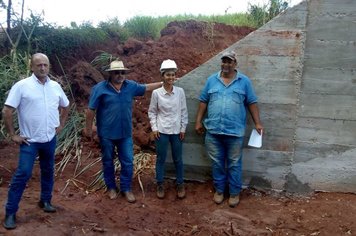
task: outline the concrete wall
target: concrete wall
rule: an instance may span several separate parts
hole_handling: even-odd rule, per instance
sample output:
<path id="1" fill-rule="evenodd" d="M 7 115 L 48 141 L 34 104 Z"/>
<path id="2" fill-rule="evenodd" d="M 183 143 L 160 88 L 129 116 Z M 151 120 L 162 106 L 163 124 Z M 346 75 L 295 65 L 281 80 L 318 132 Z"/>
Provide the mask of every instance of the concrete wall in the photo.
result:
<path id="1" fill-rule="evenodd" d="M 251 148 L 245 145 L 243 164 L 244 185 L 258 188 L 284 190 L 301 193 L 315 190 L 356 192 L 356 41 L 356 2 L 352 0 L 314 0 L 303 2 L 287 11 L 225 50 L 234 50 L 238 56 L 239 69 L 250 77 L 258 94 L 261 118 L 266 130 L 263 139 L 263 147 L 259 149 Z M 186 92 L 189 114 L 189 122 L 184 149 L 185 176 L 190 179 L 206 179 L 210 177 L 210 161 L 206 155 L 202 137 L 195 135 L 194 124 L 198 101 L 198 97 L 207 77 L 220 69 L 220 53 L 182 78 L 178 83 Z M 246 141 L 253 126 L 249 120 Z M 169 163 L 168 171 L 173 166 Z"/>
<path id="2" fill-rule="evenodd" d="M 298 109 L 294 158 L 290 175 L 299 182 L 312 189 L 328 191 L 356 192 L 356 56 L 356 1 L 348 0 L 335 1 L 331 0 L 310 1 L 308 5 L 307 35 L 305 44 L 304 61 L 300 98 Z M 293 185 L 286 184 L 286 188 L 293 191 Z"/>

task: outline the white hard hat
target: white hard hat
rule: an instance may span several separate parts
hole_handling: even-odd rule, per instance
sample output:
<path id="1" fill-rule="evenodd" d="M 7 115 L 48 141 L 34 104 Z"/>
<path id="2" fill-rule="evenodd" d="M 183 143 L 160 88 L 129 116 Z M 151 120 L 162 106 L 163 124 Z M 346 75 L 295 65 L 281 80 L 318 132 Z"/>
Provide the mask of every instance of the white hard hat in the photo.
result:
<path id="1" fill-rule="evenodd" d="M 161 73 L 165 71 L 166 70 L 170 70 L 172 69 L 176 71 L 178 70 L 177 66 L 174 60 L 166 59 L 168 60 L 164 60 L 161 65 L 160 70 Z"/>

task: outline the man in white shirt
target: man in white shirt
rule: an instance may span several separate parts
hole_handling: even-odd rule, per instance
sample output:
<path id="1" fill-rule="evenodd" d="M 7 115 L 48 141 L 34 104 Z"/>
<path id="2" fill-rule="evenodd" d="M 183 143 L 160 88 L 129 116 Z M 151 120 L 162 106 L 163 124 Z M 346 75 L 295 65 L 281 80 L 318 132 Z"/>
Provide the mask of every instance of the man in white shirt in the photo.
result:
<path id="1" fill-rule="evenodd" d="M 2 111 L 5 125 L 11 140 L 20 145 L 19 162 L 10 184 L 6 206 L 6 213 L 3 225 L 6 229 L 12 229 L 16 228 L 16 213 L 27 182 L 31 178 L 33 166 L 37 156 L 39 157 L 41 173 L 41 193 L 40 200 L 38 204 L 45 212 L 55 212 L 56 208 L 51 205 L 51 201 L 54 181 L 54 157 L 56 145 L 56 133 L 59 133 L 63 128 L 69 112 L 69 101 L 61 87 L 57 82 L 49 79 L 48 75 L 50 66 L 48 57 L 41 53 L 35 53 L 31 59 L 31 69 L 33 74 L 29 77 L 19 81 L 11 88 L 4 107 Z M 15 133 L 12 114 L 17 111 L 20 133 L 19 135 Z"/>

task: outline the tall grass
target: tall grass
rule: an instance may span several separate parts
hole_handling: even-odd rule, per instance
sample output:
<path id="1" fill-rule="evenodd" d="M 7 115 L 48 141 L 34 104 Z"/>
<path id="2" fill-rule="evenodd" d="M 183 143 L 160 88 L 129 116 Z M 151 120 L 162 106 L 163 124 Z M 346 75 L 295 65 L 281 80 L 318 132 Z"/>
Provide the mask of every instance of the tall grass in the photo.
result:
<path id="1" fill-rule="evenodd" d="M 1 58 L 0 59 L 0 79 L 1 77 L 0 84 L 0 109 L 2 110 L 3 106 L 8 95 L 8 93 L 13 84 L 19 80 L 26 77 L 28 73 L 29 64 L 27 55 L 16 54 L 18 55 L 7 55 Z M 4 124 L 1 118 L 0 126 L 0 140 L 4 139 L 7 135 L 4 128 Z M 1 117 L 1 112 L 0 116 Z"/>
<path id="2" fill-rule="evenodd" d="M 137 38 L 142 39 L 154 39 L 158 37 L 159 35 L 159 30 L 158 26 L 157 21 L 156 19 L 150 16 L 137 16 L 133 18 L 126 22 L 125 21 L 124 27 L 128 29 L 129 34 Z"/>
<path id="3" fill-rule="evenodd" d="M 174 21 L 182 21 L 191 20 L 222 23 L 230 25 L 239 26 L 243 26 L 254 27 L 255 23 L 251 21 L 248 14 L 244 13 L 234 13 L 236 14 L 214 15 L 197 15 L 185 14 L 170 16 L 160 16 L 155 18 L 148 16 L 136 16 L 126 21 L 123 28 L 127 28 L 130 37 L 141 39 L 146 39 L 151 38 L 156 39 L 160 37 L 160 31 L 167 26 L 168 23 Z"/>

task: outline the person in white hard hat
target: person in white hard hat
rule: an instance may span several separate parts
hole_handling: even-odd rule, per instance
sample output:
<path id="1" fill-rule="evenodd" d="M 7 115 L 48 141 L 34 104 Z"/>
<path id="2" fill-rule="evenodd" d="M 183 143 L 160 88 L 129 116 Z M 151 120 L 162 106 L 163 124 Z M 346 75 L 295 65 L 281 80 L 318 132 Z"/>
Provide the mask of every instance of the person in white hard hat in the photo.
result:
<path id="1" fill-rule="evenodd" d="M 109 199 L 116 199 L 118 191 L 116 184 L 114 163 L 115 153 L 115 147 L 117 148 L 119 161 L 121 165 L 120 178 L 120 191 L 126 198 L 128 202 L 133 203 L 137 200 L 132 192 L 131 188 L 133 173 L 133 150 L 132 127 L 132 107 L 134 96 L 143 96 L 146 91 L 151 91 L 161 86 L 161 82 L 146 84 L 140 84 L 134 81 L 126 79 L 126 75 L 129 69 L 125 67 L 122 61 L 117 60 L 110 63 L 110 68 L 106 70 L 110 73 L 110 78 L 97 84 L 92 88 L 86 118 L 86 131 L 85 133 L 87 137 L 92 137 L 92 127 L 95 114 L 96 118 L 97 131 L 101 147 L 104 179 L 108 192 Z"/>
<path id="2" fill-rule="evenodd" d="M 157 157 L 156 162 L 157 197 L 163 199 L 165 195 L 163 183 L 164 183 L 165 163 L 169 144 L 170 142 L 172 156 L 175 167 L 176 175 L 177 196 L 180 200 L 186 196 L 184 185 L 183 174 L 182 147 L 188 120 L 188 114 L 184 90 L 182 88 L 174 86 L 174 82 L 176 79 L 177 66 L 175 61 L 169 59 L 163 61 L 160 68 L 161 78 L 162 76 L 163 86 L 153 91 L 148 112 L 152 131 L 155 139 Z"/>

